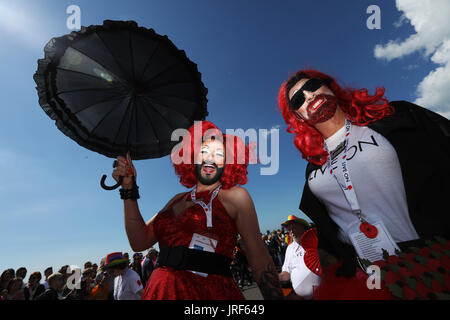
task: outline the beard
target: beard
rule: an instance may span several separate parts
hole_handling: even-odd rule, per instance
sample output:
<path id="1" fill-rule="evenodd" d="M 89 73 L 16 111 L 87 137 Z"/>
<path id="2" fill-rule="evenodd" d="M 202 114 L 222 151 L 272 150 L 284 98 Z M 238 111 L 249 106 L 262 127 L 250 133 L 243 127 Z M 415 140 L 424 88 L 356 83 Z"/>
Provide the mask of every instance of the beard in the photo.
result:
<path id="1" fill-rule="evenodd" d="M 310 125 L 314 125 L 319 123 L 324 122 L 332 118 L 336 112 L 338 104 L 338 100 L 335 96 L 326 94 L 320 94 L 311 102 L 307 105 L 306 109 L 307 117 L 303 116 L 305 122 Z"/>
<path id="2" fill-rule="evenodd" d="M 215 163 L 207 161 L 205 161 L 201 163 L 203 164 L 195 164 L 195 170 L 197 178 L 202 185 L 211 185 L 219 181 L 223 174 L 225 167 L 225 166 L 219 168 Z M 203 169 L 205 165 L 214 166 L 214 168 L 213 173 L 208 173 L 203 171 Z"/>

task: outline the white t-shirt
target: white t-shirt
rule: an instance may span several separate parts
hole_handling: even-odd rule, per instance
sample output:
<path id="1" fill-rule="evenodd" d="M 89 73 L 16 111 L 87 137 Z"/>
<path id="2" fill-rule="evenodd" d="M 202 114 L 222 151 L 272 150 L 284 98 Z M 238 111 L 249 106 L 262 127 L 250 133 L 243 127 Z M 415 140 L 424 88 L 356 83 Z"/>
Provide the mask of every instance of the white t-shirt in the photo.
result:
<path id="1" fill-rule="evenodd" d="M 347 154 L 347 165 L 351 180 L 364 218 L 373 224 L 378 218 L 382 221 L 395 241 L 400 242 L 417 239 L 419 237 L 410 219 L 407 204 L 400 164 L 395 150 L 386 138 L 368 127 L 352 125 Z M 350 226 L 359 223 L 358 217 L 352 212 L 341 188 L 325 163 L 321 169 L 311 172 L 308 181 L 311 191 L 326 207 L 331 218 L 340 228 L 339 239 L 351 244 L 348 234 Z M 330 152 L 336 149 L 339 144 L 345 140 L 345 126 L 325 141 Z M 333 172 L 338 176 L 342 174 L 340 165 L 344 152 L 343 148 L 332 163 Z"/>
<path id="2" fill-rule="evenodd" d="M 124 274 L 119 276 L 115 277 L 114 282 L 114 300 L 141 300 L 141 296 L 136 293 L 143 289 L 140 277 L 134 270 L 127 268 Z"/>
<path id="3" fill-rule="evenodd" d="M 286 250 L 284 263 L 282 267 L 282 272 L 289 272 L 292 285 L 296 294 L 306 299 L 311 299 L 313 296 L 313 286 L 317 286 L 320 285 L 321 279 L 319 276 L 310 271 L 308 267 L 304 264 L 304 257 L 305 251 L 301 245 L 294 240 L 287 248 Z"/>

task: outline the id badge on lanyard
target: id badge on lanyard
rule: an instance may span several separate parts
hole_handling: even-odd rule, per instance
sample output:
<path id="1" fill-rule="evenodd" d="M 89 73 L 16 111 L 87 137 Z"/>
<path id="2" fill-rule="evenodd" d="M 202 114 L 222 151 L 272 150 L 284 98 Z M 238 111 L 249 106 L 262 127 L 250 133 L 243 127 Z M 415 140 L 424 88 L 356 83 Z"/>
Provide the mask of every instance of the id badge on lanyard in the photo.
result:
<path id="1" fill-rule="evenodd" d="M 377 235 L 372 238 L 367 237 L 363 232 L 361 232 L 358 223 L 351 225 L 347 232 L 352 243 L 359 257 L 373 262 L 383 259 L 383 250 L 385 250 L 391 255 L 396 255 L 396 250 L 400 251 L 399 247 L 398 247 L 383 223 L 381 220 L 377 219 L 371 225 L 377 229 Z"/>
<path id="2" fill-rule="evenodd" d="M 369 222 L 363 216 L 348 169 L 347 162 L 347 153 L 349 142 L 349 138 L 352 126 L 349 120 L 345 119 L 345 147 L 343 156 L 337 161 L 338 164 L 337 173 L 333 171 L 330 156 L 327 159 L 327 168 L 340 186 L 352 211 L 358 217 L 359 222 L 353 224 L 346 230 L 355 249 L 359 257 L 366 259 L 372 262 L 382 259 L 382 249 L 386 250 L 390 255 L 394 255 L 396 250 L 400 250 L 384 225 L 380 219 Z M 328 150 L 326 144 L 324 146 L 327 152 Z M 339 171 L 341 179 L 338 178 Z"/>
<path id="3" fill-rule="evenodd" d="M 190 243 L 189 248 L 202 251 L 212 252 L 214 253 L 216 249 L 218 241 L 214 239 L 200 234 L 194 233 Z M 207 228 L 212 228 L 212 203 L 214 199 L 217 195 L 220 189 L 221 185 L 219 184 L 217 188 L 213 192 L 210 200 L 208 204 L 206 204 L 202 201 L 197 200 L 195 195 L 196 187 L 191 191 L 191 198 L 193 202 L 200 205 L 203 209 L 205 213 L 206 217 L 206 224 Z M 208 274 L 195 271 L 190 271 L 196 274 L 203 277 L 207 277 Z"/>
<path id="4" fill-rule="evenodd" d="M 214 239 L 195 233 L 194 233 L 190 243 L 189 248 L 192 249 L 203 251 L 212 252 L 214 253 L 216 249 L 218 241 Z M 203 277 L 207 277 L 208 275 L 209 274 L 199 272 L 197 271 L 189 271 L 194 273 Z"/>

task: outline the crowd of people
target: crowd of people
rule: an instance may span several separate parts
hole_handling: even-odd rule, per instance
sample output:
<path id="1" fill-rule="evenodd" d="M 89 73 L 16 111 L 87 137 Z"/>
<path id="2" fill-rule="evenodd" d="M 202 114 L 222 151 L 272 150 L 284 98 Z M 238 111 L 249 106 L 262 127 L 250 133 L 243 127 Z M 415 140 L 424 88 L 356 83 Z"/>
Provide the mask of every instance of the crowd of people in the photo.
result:
<path id="1" fill-rule="evenodd" d="M 24 266 L 16 270 L 8 269 L 2 272 L 0 280 L 0 300 L 60 300 L 64 299 L 75 300 L 116 300 L 114 293 L 115 286 L 114 282 L 115 276 L 111 268 L 105 267 L 107 257 L 101 259 L 100 265 L 87 261 L 81 274 L 81 279 L 70 279 L 75 270 L 68 272 L 69 265 L 62 266 L 56 273 L 52 267 L 45 268 L 43 278 L 40 271 L 35 271 L 30 274 L 27 282 L 25 281 L 28 271 Z M 283 228 L 272 231 L 267 230 L 265 234 L 260 234 L 277 270 L 281 272 L 287 247 L 292 241 L 292 236 Z M 144 289 L 157 262 L 158 250 L 151 248 L 145 256 L 139 252 L 134 253 L 131 260 L 127 252 L 122 253 L 122 258 L 127 261 L 126 268 L 136 273 Z M 239 236 L 233 254 L 233 258 L 230 268 L 235 282 L 242 289 L 251 286 L 255 281 L 248 263 L 244 245 Z"/>
<path id="2" fill-rule="evenodd" d="M 43 278 L 40 271 L 35 271 L 30 274 L 27 281 L 25 281 L 28 271 L 24 266 L 15 270 L 11 268 L 3 271 L 0 280 L 0 300 L 60 300 L 64 299 L 75 300 L 114 300 L 118 298 L 114 291 L 117 287 L 113 280 L 118 277 L 111 268 L 106 265 L 108 256 L 100 260 L 100 265 L 87 261 L 84 265 L 80 279 L 71 279 L 71 275 L 75 274 L 75 270 L 69 271 L 69 265 L 62 266 L 56 273 L 52 266 L 45 269 Z M 152 272 L 156 266 L 158 254 L 157 249 L 151 248 L 145 256 L 141 253 L 134 253 L 131 260 L 125 251 L 120 258 L 126 261 L 126 270 L 132 270 L 144 289 Z M 265 234 L 260 234 L 279 273 L 281 271 L 287 247 L 292 241 L 292 237 L 285 228 L 272 231 L 267 230 Z M 234 280 L 241 289 L 252 285 L 255 281 L 248 263 L 244 245 L 239 236 L 233 255 L 233 259 L 230 267 Z M 141 299 L 137 295 L 135 299 Z"/>
<path id="3" fill-rule="evenodd" d="M 292 241 L 292 237 L 286 229 L 282 228 L 273 231 L 267 230 L 266 233 L 261 235 L 267 250 L 278 272 L 280 272 L 284 262 L 286 250 L 288 246 Z M 244 245 L 239 236 L 238 241 L 233 254 L 233 260 L 231 265 L 233 277 L 240 288 L 244 288 L 244 286 L 253 284 L 253 280 L 251 272 L 249 268 Z"/>
<path id="4" fill-rule="evenodd" d="M 107 261 L 108 256 L 101 259 L 100 265 L 88 261 L 84 264 L 84 268 L 81 273 L 81 277 L 75 277 L 76 270 L 70 270 L 69 265 L 62 266 L 56 273 L 52 266 L 45 269 L 43 278 L 40 271 L 35 271 L 30 274 L 27 282 L 25 282 L 28 271 L 26 267 L 21 267 L 16 270 L 11 268 L 3 271 L 0 278 L 0 300 L 61 300 L 65 299 L 72 300 L 114 300 L 115 281 L 115 275 L 111 268 L 108 268 Z M 145 286 L 155 266 L 158 253 L 156 249 L 152 248 L 148 250 L 145 256 L 141 253 L 134 253 L 130 262 L 128 253 L 123 253 L 123 257 L 126 262 L 126 269 L 135 273 L 142 285 Z"/>

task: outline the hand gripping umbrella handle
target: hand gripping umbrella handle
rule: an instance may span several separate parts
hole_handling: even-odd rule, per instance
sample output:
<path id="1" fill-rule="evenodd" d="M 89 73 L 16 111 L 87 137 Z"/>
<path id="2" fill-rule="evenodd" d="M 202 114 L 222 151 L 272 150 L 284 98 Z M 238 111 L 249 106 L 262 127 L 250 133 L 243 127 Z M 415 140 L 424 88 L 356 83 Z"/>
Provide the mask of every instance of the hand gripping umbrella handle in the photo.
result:
<path id="1" fill-rule="evenodd" d="M 105 185 L 105 182 L 107 175 L 103 175 L 100 182 L 101 187 L 106 190 L 112 190 L 116 189 L 120 186 L 122 185 L 123 179 L 124 178 L 123 176 L 119 176 L 119 180 L 115 185 L 111 186 L 109 186 Z M 115 160 L 113 164 L 113 168 L 115 168 L 117 165 L 117 160 Z"/>

